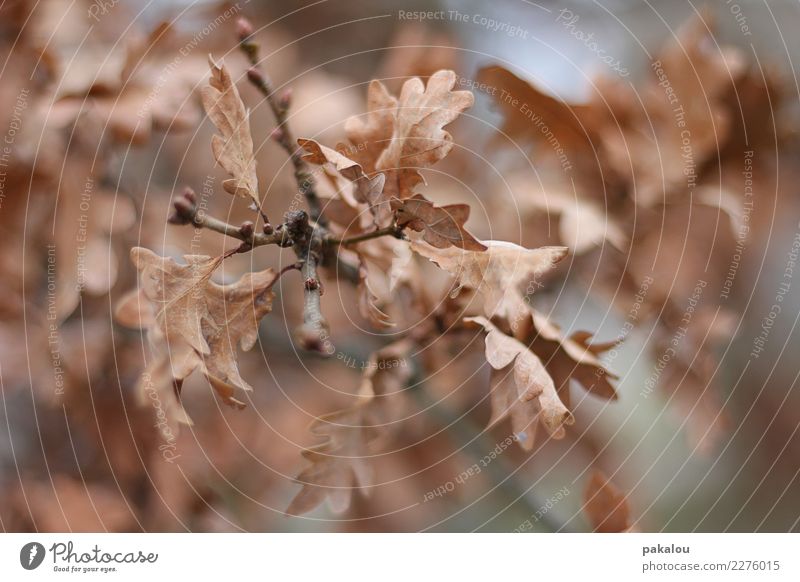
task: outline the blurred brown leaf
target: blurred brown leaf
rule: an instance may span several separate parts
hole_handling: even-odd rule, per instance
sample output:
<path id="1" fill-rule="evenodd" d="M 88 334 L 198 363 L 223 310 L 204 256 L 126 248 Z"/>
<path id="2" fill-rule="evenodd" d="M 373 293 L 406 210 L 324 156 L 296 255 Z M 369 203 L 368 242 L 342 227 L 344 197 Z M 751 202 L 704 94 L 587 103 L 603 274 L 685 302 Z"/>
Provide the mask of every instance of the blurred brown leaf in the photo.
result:
<path id="1" fill-rule="evenodd" d="M 618 533 L 635 531 L 631 528 L 629 509 L 626 496 L 608 480 L 606 476 L 598 471 L 594 471 L 584 493 L 584 511 L 587 516 L 594 531 L 604 533 Z"/>

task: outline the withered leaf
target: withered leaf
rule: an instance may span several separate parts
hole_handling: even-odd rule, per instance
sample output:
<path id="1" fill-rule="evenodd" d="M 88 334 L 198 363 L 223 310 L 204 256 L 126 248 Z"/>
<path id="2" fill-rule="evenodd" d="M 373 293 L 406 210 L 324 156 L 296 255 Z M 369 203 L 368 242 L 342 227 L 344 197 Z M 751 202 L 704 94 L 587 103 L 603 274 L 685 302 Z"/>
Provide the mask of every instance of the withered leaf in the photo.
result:
<path id="1" fill-rule="evenodd" d="M 553 378 L 562 400 L 568 406 L 570 405 L 569 380 L 575 380 L 588 392 L 605 399 L 617 399 L 617 394 L 611 382 L 618 377 L 607 370 L 599 359 L 598 355 L 616 346 L 618 341 L 591 344 L 592 333 L 579 331 L 565 337 L 559 326 L 543 314 L 531 308 L 528 322 L 532 327 L 528 335 L 529 343 L 545 362 L 545 366 Z"/>
<path id="2" fill-rule="evenodd" d="M 470 213 L 470 207 L 465 204 L 456 204 L 438 207 L 418 193 L 410 199 L 402 200 L 396 198 L 391 201 L 398 225 L 407 227 L 418 232 L 423 232 L 423 240 L 436 248 L 444 248 L 451 246 L 470 251 L 484 251 L 487 247 L 481 243 L 465 229 L 465 225 Z"/>
<path id="3" fill-rule="evenodd" d="M 378 160 L 391 139 L 394 132 L 395 118 L 395 110 L 397 106 L 397 99 L 391 95 L 384 85 L 379 80 L 372 80 L 369 85 L 367 97 L 367 110 L 366 119 L 362 116 L 353 116 L 346 121 L 345 131 L 350 145 L 341 144 L 337 148 L 340 152 L 360 164 L 368 174 L 376 173 Z"/>
<path id="4" fill-rule="evenodd" d="M 215 62 L 209 56 L 209 63 L 211 70 L 210 84 L 202 89 L 202 99 L 205 110 L 221 134 L 212 136 L 212 149 L 216 160 L 231 177 L 223 182 L 224 189 L 230 194 L 251 199 L 256 206 L 260 205 L 256 167 L 249 121 L 249 115 L 227 68 Z"/>
<path id="5" fill-rule="evenodd" d="M 359 255 L 359 280 L 357 289 L 359 310 L 360 314 L 379 328 L 385 328 L 394 326 L 389 316 L 381 308 L 379 304 L 379 300 L 369 280 L 370 271 L 364 258 Z"/>
<path id="6" fill-rule="evenodd" d="M 584 496 L 584 511 L 587 516 L 594 531 L 604 533 L 620 533 L 634 531 L 630 522 L 630 511 L 625 494 L 612 484 L 604 474 L 598 471 L 594 471 L 585 491 Z"/>
<path id="7" fill-rule="evenodd" d="M 453 91 L 456 81 L 455 72 L 446 70 L 437 72 L 429 78 L 426 87 L 418 77 L 404 82 L 394 115 L 393 133 L 390 141 L 378 160 L 375 168 L 379 171 L 392 171 L 394 180 L 387 179 L 387 200 L 393 197 L 404 198 L 412 196 L 414 187 L 424 181 L 418 169 L 431 166 L 446 156 L 452 147 L 452 136 L 442 128 L 454 121 L 462 112 L 473 105 L 474 97 L 470 91 Z"/>
<path id="8" fill-rule="evenodd" d="M 430 76 L 427 86 L 417 77 L 404 82 L 399 99 L 394 98 L 380 81 L 372 81 L 368 91 L 368 111 L 365 119 L 361 116 L 350 117 L 345 126 L 348 143 L 337 145 L 338 153 L 359 164 L 367 176 L 373 176 L 378 171 L 386 176 L 380 196 L 370 199 L 370 208 L 378 225 L 385 225 L 390 218 L 389 201 L 393 198 L 405 199 L 414 196 L 414 186 L 424 182 L 419 170 L 431 166 L 446 156 L 452 147 L 452 136 L 442 128 L 453 121 L 475 101 L 469 91 L 453 91 L 457 77 L 453 71 L 441 70 Z"/>
<path id="9" fill-rule="evenodd" d="M 490 317 L 500 316 L 514 320 L 524 317 L 528 309 L 524 294 L 520 289 L 521 283 L 529 283 L 553 268 L 555 264 L 566 256 L 568 250 L 564 247 L 543 247 L 535 249 L 527 249 L 506 241 L 482 241 L 486 251 L 463 250 L 453 246 L 441 250 L 424 243 L 411 241 L 411 249 L 427 258 L 455 277 L 459 287 L 467 287 L 476 290 L 483 295 L 485 316 Z"/>
<path id="10" fill-rule="evenodd" d="M 106 54 L 90 47 L 63 63 L 57 58 L 59 68 L 63 68 L 58 92 L 47 122 L 59 126 L 70 124 L 84 114 L 96 118 L 113 139 L 121 143 L 144 144 L 151 138 L 153 130 L 172 131 L 189 129 L 199 121 L 199 112 L 189 98 L 206 73 L 205 67 L 201 69 L 196 58 L 181 59 L 181 67 L 174 67 L 177 37 L 174 29 L 169 23 L 160 23 L 145 37 L 133 36 L 124 40 L 125 56 L 121 59 L 112 54 L 103 57 L 100 71 L 95 70 L 101 60 L 97 54 Z"/>
<path id="11" fill-rule="evenodd" d="M 190 422 L 180 402 L 178 393 L 181 382 L 197 369 L 203 373 L 211 385 L 228 405 L 240 407 L 245 405 L 234 397 L 236 389 L 248 391 L 252 389 L 239 373 L 236 354 L 237 346 L 247 351 L 256 343 L 260 318 L 271 311 L 273 295 L 271 288 L 277 277 L 272 269 L 246 274 L 234 284 L 218 285 L 209 279 L 221 261 L 205 256 L 186 256 L 187 265 L 180 265 L 170 258 L 161 257 L 144 248 L 137 247 L 131 250 L 131 257 L 140 274 L 140 287 L 122 299 L 117 308 L 117 319 L 125 325 L 147 329 L 154 354 L 140 381 L 140 391 L 143 398 L 159 397 L 170 419 L 186 423 Z"/>
<path id="12" fill-rule="evenodd" d="M 737 103 L 735 113 L 725 106 L 725 98 L 745 70 L 743 55 L 740 50 L 726 47 L 709 50 L 714 41 L 712 19 L 708 11 L 701 11 L 680 27 L 675 36 L 656 54 L 650 81 L 637 96 L 630 86 L 619 81 L 606 83 L 604 93 L 596 99 L 596 109 L 601 113 L 605 108 L 606 92 L 629 94 L 634 107 L 621 118 L 617 114 L 599 115 L 598 135 L 610 167 L 626 180 L 638 205 L 650 206 L 674 199 L 683 200 L 696 184 L 696 172 L 708 161 L 712 160 L 730 135 L 732 118 L 740 116 L 741 103 Z"/>
<path id="13" fill-rule="evenodd" d="M 607 241 L 617 249 L 624 252 L 628 246 L 628 240 L 617 220 L 593 200 L 582 198 L 565 186 L 560 176 L 544 183 L 536 183 L 530 177 L 521 175 L 510 175 L 507 182 L 522 210 L 530 212 L 544 212 L 558 217 L 560 243 L 568 247 L 576 256 L 591 250 Z"/>
<path id="14" fill-rule="evenodd" d="M 304 451 L 302 456 L 312 464 L 299 474 L 296 481 L 303 486 L 285 512 L 290 515 L 300 515 L 312 510 L 327 499 L 332 512 L 340 513 L 349 508 L 352 492 L 358 488 L 366 495 L 373 483 L 373 476 L 368 457 L 373 454 L 383 435 L 391 429 L 392 419 L 397 412 L 396 407 L 391 405 L 405 386 L 411 374 L 410 367 L 406 359 L 411 347 L 409 340 L 401 340 L 376 352 L 371 356 L 364 373 L 355 404 L 351 407 L 341 411 L 319 417 L 312 425 L 311 430 L 314 435 L 323 438 L 323 442 Z"/>
<path id="15" fill-rule="evenodd" d="M 313 164 L 322 165 L 327 163 L 332 165 L 336 171 L 354 184 L 354 197 L 357 202 L 366 204 L 372 209 L 379 200 L 384 186 L 385 176 L 379 173 L 369 178 L 359 164 L 336 150 L 321 145 L 314 140 L 299 138 L 298 143 L 307 153 L 303 159 Z"/>
<path id="16" fill-rule="evenodd" d="M 516 389 L 513 393 L 507 383 L 496 385 L 492 399 L 493 409 L 492 416 L 493 422 L 511 413 L 517 428 L 524 425 L 526 434 L 530 437 L 522 440 L 526 448 L 532 445 L 535 422 L 537 418 L 554 438 L 562 438 L 564 434 L 564 426 L 574 424 L 574 419 L 559 397 L 553 381 L 539 357 L 524 344 L 516 339 L 505 334 L 486 318 L 480 317 L 465 318 L 465 322 L 477 323 L 487 331 L 485 353 L 487 361 L 495 370 L 502 370 L 513 363 L 513 372 Z M 535 407 L 529 404 L 535 400 Z"/>
<path id="17" fill-rule="evenodd" d="M 527 138 L 533 140 L 547 140 L 549 135 L 554 137 L 559 145 L 570 146 L 570 159 L 580 158 L 580 154 L 585 154 L 592 151 L 591 139 L 582 120 L 589 110 L 588 106 L 567 103 L 548 94 L 533 84 L 519 77 L 504 67 L 495 65 L 483 68 L 478 73 L 478 80 L 495 89 L 494 96 L 502 94 L 507 97 L 495 101 L 504 115 L 503 133 L 513 138 Z M 540 118 L 546 125 L 550 133 L 542 132 L 534 121 Z"/>

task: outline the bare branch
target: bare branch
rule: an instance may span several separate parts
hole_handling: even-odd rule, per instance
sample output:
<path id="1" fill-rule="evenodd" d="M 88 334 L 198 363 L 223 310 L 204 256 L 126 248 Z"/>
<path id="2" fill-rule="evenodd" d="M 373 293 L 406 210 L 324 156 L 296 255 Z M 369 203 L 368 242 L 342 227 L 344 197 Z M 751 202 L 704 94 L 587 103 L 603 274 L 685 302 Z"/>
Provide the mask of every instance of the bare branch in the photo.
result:
<path id="1" fill-rule="evenodd" d="M 359 243 L 365 241 L 385 236 L 392 236 L 396 238 L 401 238 L 403 228 L 393 224 L 393 225 L 344 239 L 340 239 L 329 237 L 326 242 L 334 245 L 347 246 Z"/>
<path id="2" fill-rule="evenodd" d="M 259 45 L 252 40 L 252 27 L 246 19 L 239 19 L 238 26 L 240 38 L 239 48 L 247 57 L 251 66 L 247 74 L 249 80 L 261 93 L 265 98 L 277 122 L 277 126 L 270 136 L 287 152 L 294 168 L 294 176 L 300 191 L 306 199 L 312 220 L 322 226 L 327 228 L 327 220 L 322 213 L 322 206 L 315 189 L 315 184 L 313 176 L 301 155 L 288 123 L 288 113 L 291 102 L 291 95 L 290 90 L 285 91 L 281 96 L 277 97 L 268 77 L 260 66 Z"/>
<path id="3" fill-rule="evenodd" d="M 191 224 L 199 228 L 205 228 L 239 240 L 253 248 L 273 244 L 283 247 L 293 246 L 293 242 L 284 225 L 280 226 L 270 234 L 255 231 L 251 223 L 245 223 L 238 227 L 219 219 L 199 210 L 196 204 L 196 196 L 192 188 L 187 188 L 182 195 L 176 198 L 173 203 L 174 211 L 168 221 L 173 224 Z"/>

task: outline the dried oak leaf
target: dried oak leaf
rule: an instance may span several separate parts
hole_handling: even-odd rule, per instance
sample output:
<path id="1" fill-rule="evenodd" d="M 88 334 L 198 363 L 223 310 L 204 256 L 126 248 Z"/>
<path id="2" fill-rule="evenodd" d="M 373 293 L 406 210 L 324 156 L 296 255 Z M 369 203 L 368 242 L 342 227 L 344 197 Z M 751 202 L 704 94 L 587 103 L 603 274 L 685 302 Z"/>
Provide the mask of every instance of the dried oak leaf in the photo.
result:
<path id="1" fill-rule="evenodd" d="M 505 97 L 497 102 L 505 117 L 503 131 L 512 138 L 525 137 L 550 143 L 540 153 L 563 164 L 576 165 L 575 179 L 582 191 L 613 191 L 617 184 L 626 189 L 638 205 L 647 207 L 685 197 L 694 187 L 696 174 L 734 139 L 734 119 L 741 116 L 742 105 L 734 89 L 740 84 L 745 72 L 743 53 L 735 48 L 718 46 L 713 36 L 713 19 L 708 11 L 701 11 L 681 27 L 677 34 L 655 56 L 648 82 L 637 91 L 629 82 L 616 78 L 598 78 L 594 84 L 595 92 L 587 104 L 570 103 L 551 97 L 499 65 L 480 70 L 478 80 L 495 88 Z M 541 120 L 549 131 L 540 131 Z"/>
<path id="2" fill-rule="evenodd" d="M 593 163 L 591 136 L 581 119 L 589 113 L 589 106 L 568 103 L 553 96 L 501 66 L 494 65 L 481 69 L 478 73 L 478 81 L 498 90 L 494 91 L 492 95 L 505 96 L 495 102 L 504 116 L 503 133 L 514 139 L 525 139 L 545 141 L 572 148 L 570 152 L 576 154 L 589 154 Z M 542 120 L 550 131 L 544 133 L 535 121 Z M 569 155 L 570 159 L 581 157 L 576 155 Z"/>
<path id="3" fill-rule="evenodd" d="M 129 198 L 120 193 L 95 187 L 97 178 L 92 169 L 94 160 L 87 156 L 69 152 L 66 157 L 66 162 L 60 179 L 53 231 L 54 237 L 56 272 L 56 316 L 59 321 L 65 320 L 78 307 L 82 292 L 97 296 L 107 294 L 117 280 L 118 258 L 112 236 L 131 227 L 135 220 L 135 209 Z"/>
<path id="4" fill-rule="evenodd" d="M 618 397 L 615 389 L 610 381 L 619 378 L 606 369 L 603 363 L 599 360 L 598 355 L 618 345 L 618 341 L 590 344 L 591 332 L 578 331 L 566 337 L 558 326 L 543 314 L 531 308 L 529 318 L 523 322 L 531 326 L 527 333 L 527 342 L 545 362 L 545 366 L 555 382 L 560 396 L 565 405 L 570 406 L 569 381 L 574 380 L 588 392 L 604 399 L 614 400 Z"/>
<path id="5" fill-rule="evenodd" d="M 521 211 L 532 214 L 544 212 L 558 217 L 559 242 L 567 247 L 577 256 L 589 251 L 607 241 L 615 248 L 623 252 L 627 250 L 629 242 L 623 230 L 615 218 L 608 215 L 605 209 L 593 200 L 585 199 L 566 187 L 566 183 L 561 176 L 553 176 L 543 182 L 538 171 L 539 182 L 521 174 L 513 175 L 506 180 Z"/>
<path id="6" fill-rule="evenodd" d="M 167 23 L 161 23 L 145 38 L 134 37 L 127 41 L 124 57 L 116 59 L 93 46 L 73 55 L 63 64 L 64 70 L 59 83 L 59 90 L 48 117 L 49 123 L 59 126 L 73 122 L 84 113 L 97 117 L 115 140 L 124 143 L 145 144 L 150 138 L 153 130 L 171 131 L 188 129 L 196 124 L 199 115 L 189 98 L 205 74 L 197 65 L 197 59 L 181 59 L 181 67 L 174 67 L 176 53 L 174 29 Z M 104 54 L 102 70 L 108 70 L 106 75 L 96 70 L 99 62 L 98 54 Z"/>
<path id="7" fill-rule="evenodd" d="M 300 138 L 297 143 L 308 153 L 302 158 L 308 162 L 319 165 L 331 164 L 339 174 L 352 182 L 354 186 L 354 197 L 356 201 L 368 205 L 371 209 L 379 201 L 385 181 L 385 176 L 379 173 L 370 178 L 365 173 L 360 165 L 343 154 L 337 151 L 322 145 L 313 140 Z"/>
<path id="8" fill-rule="evenodd" d="M 394 171 L 394 183 L 387 180 L 388 198 L 395 197 L 404 198 L 412 195 L 414 186 L 425 181 L 417 169 L 431 166 L 446 156 L 452 147 L 452 136 L 442 128 L 452 122 L 465 110 L 473 105 L 474 97 L 470 91 L 453 91 L 457 78 L 453 71 L 439 71 L 429 78 L 426 87 L 418 77 L 404 82 L 394 115 L 394 131 L 390 141 L 378 160 L 376 170 Z"/>
<path id="9" fill-rule="evenodd" d="M 480 316 L 465 318 L 465 322 L 478 324 L 486 330 L 485 353 L 487 361 L 492 368 L 499 371 L 513 364 L 514 382 L 515 388 L 506 383 L 497 384 L 492 393 L 492 423 L 510 414 L 516 432 L 522 432 L 528 437 L 520 440 L 525 448 L 532 446 L 535 424 L 538 419 L 553 438 L 562 438 L 564 434 L 564 426 L 574 424 L 574 418 L 559 397 L 553 381 L 539 357 L 524 344 L 516 339 L 505 334 L 486 318 Z"/>
<path id="10" fill-rule="evenodd" d="M 467 251 L 484 251 L 488 248 L 481 243 L 471 234 L 466 230 L 465 225 L 470 213 L 470 207 L 465 204 L 456 204 L 438 207 L 418 193 L 410 199 L 402 200 L 396 198 L 391 201 L 391 206 L 395 213 L 396 221 L 399 226 L 405 226 L 417 232 L 423 232 L 423 240 L 434 247 L 442 249 L 451 245 Z"/>
<path id="11" fill-rule="evenodd" d="M 260 205 L 255 157 L 249 123 L 249 114 L 226 67 L 215 62 L 209 56 L 209 63 L 211 70 L 210 84 L 202 89 L 202 102 L 208 115 L 221 134 L 212 136 L 212 149 L 216 160 L 231 177 L 223 182 L 223 188 L 230 194 L 251 199 L 256 206 Z"/>
<path id="12" fill-rule="evenodd" d="M 478 73 L 478 81 L 492 88 L 496 105 L 504 119 L 500 135 L 515 142 L 530 142 L 541 146 L 536 149 L 537 170 L 547 167 L 554 169 L 560 176 L 570 175 L 569 184 L 576 183 L 581 193 L 605 192 L 607 187 L 613 187 L 615 177 L 604 166 L 602 156 L 597 147 L 597 136 L 588 120 L 597 115 L 591 104 L 571 103 L 560 99 L 534 83 L 519 77 L 504 67 L 495 65 L 483 68 Z"/>
<path id="13" fill-rule="evenodd" d="M 359 280 L 357 288 L 359 311 L 361 315 L 380 328 L 394 327 L 395 324 L 392 322 L 390 316 L 381 309 L 380 301 L 370 281 L 370 270 L 365 259 L 359 255 L 359 266 L 358 268 Z"/>
<path id="14" fill-rule="evenodd" d="M 443 70 L 432 75 L 426 85 L 417 77 L 404 82 L 399 99 L 395 99 L 379 81 L 372 81 L 368 93 L 368 110 L 366 121 L 357 116 L 349 119 L 345 127 L 349 144 L 341 144 L 336 148 L 340 153 L 357 162 L 369 176 L 378 171 L 386 175 L 384 188 L 380 197 L 370 208 L 381 225 L 388 217 L 388 202 L 393 198 L 405 199 L 414 195 L 414 187 L 425 181 L 418 170 L 431 166 L 446 156 L 452 147 L 452 136 L 443 129 L 474 103 L 474 96 L 468 91 L 453 91 L 457 78 L 453 71 Z"/>
<path id="15" fill-rule="evenodd" d="M 327 499 L 332 512 L 341 513 L 349 508 L 353 489 L 361 489 L 365 495 L 373 483 L 373 473 L 369 461 L 382 437 L 390 430 L 397 411 L 394 401 L 404 388 L 411 374 L 411 370 L 406 359 L 411 347 L 409 340 L 401 340 L 376 352 L 371 356 L 363 376 L 356 403 L 350 408 L 319 417 L 311 426 L 311 433 L 325 440 L 319 444 L 303 451 L 303 457 L 312 464 L 297 476 L 296 481 L 303 486 L 285 512 L 290 515 L 299 515 L 311 511 Z"/>
<path id="16" fill-rule="evenodd" d="M 389 143 L 394 132 L 395 120 L 395 113 L 398 103 L 396 98 L 392 96 L 383 84 L 377 80 L 372 80 L 369 86 L 367 96 L 367 111 L 366 116 L 352 116 L 345 122 L 345 132 L 350 144 L 339 144 L 336 149 L 342 154 L 358 163 L 368 175 L 377 172 L 377 165 L 382 153 Z"/>
<path id="17" fill-rule="evenodd" d="M 553 268 L 555 264 L 566 256 L 568 250 L 564 247 L 544 247 L 533 249 L 525 249 L 509 241 L 481 241 L 487 247 L 485 251 L 464 250 L 454 247 L 439 249 L 420 242 L 410 242 L 412 250 L 427 258 L 455 277 L 459 288 L 466 287 L 477 290 L 484 298 L 483 308 L 487 317 L 500 316 L 515 322 L 526 315 L 528 308 L 524 293 L 518 289 L 522 283 L 528 283 Z"/>
<path id="18" fill-rule="evenodd" d="M 732 114 L 739 115 L 740 103 L 732 109 L 724 102 L 745 70 L 743 54 L 738 49 L 718 46 L 713 35 L 713 23 L 708 11 L 702 11 L 681 26 L 674 38 L 659 51 L 651 69 L 652 76 L 639 98 L 630 85 L 617 80 L 604 83 L 602 94 L 596 97 L 595 110 L 600 144 L 611 169 L 620 175 L 632 190 L 639 205 L 650 206 L 677 198 L 682 200 L 692 189 L 696 174 L 705 163 L 713 160 L 731 137 Z M 628 95 L 617 102 L 626 101 L 634 106 L 620 117 L 615 110 L 609 110 L 608 93 Z"/>
<path id="19" fill-rule="evenodd" d="M 186 256 L 187 265 L 180 265 L 170 258 L 159 256 L 147 249 L 138 247 L 131 250 L 132 260 L 140 273 L 140 288 L 127 294 L 118 304 L 116 314 L 118 321 L 127 326 L 146 329 L 153 348 L 153 358 L 145 370 L 139 385 L 141 398 L 159 399 L 169 420 L 190 423 L 179 398 L 181 383 L 198 368 L 223 400 L 230 405 L 243 408 L 243 403 L 233 397 L 236 389 L 248 391 L 252 389 L 239 373 L 236 353 L 237 345 L 244 350 L 251 349 L 257 340 L 259 319 L 271 311 L 274 294 L 271 289 L 277 277 L 272 269 L 246 274 L 235 283 L 220 286 L 210 280 L 211 274 L 220 263 L 219 259 L 196 255 Z"/>
<path id="20" fill-rule="evenodd" d="M 604 474 L 598 471 L 594 471 L 584 493 L 584 511 L 587 516 L 594 531 L 604 533 L 622 533 L 635 531 L 630 522 L 630 511 L 625 494 L 612 484 Z"/>

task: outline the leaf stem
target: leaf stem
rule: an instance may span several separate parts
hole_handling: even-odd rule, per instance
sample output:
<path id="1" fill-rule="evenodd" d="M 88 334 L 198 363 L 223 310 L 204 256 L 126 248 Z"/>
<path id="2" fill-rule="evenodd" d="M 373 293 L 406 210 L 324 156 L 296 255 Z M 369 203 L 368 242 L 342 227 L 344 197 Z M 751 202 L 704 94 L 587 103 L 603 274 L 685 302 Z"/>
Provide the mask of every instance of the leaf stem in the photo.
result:
<path id="1" fill-rule="evenodd" d="M 327 238 L 327 242 L 334 245 L 347 246 L 359 243 L 364 241 L 386 236 L 393 236 L 397 238 L 401 238 L 403 228 L 393 224 L 393 225 L 351 237 L 342 239 L 331 237 Z"/>

